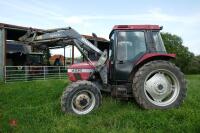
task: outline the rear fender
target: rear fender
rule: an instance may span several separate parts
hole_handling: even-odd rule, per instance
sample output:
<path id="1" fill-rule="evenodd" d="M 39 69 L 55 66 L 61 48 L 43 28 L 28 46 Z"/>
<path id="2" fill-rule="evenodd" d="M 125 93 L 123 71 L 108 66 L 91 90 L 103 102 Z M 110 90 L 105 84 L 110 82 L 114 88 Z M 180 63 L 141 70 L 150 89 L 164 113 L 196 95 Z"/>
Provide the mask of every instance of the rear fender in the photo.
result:
<path id="1" fill-rule="evenodd" d="M 129 78 L 129 79 L 131 82 L 135 74 L 138 70 L 138 69 L 148 62 L 156 60 L 170 60 L 175 59 L 176 55 L 177 54 L 168 54 L 152 53 L 147 53 L 149 54 L 145 54 L 139 59 L 138 60 L 136 63 L 135 67 L 133 69 Z"/>
<path id="2" fill-rule="evenodd" d="M 154 60 L 166 60 L 175 59 L 176 55 L 177 54 L 167 54 L 153 53 L 149 53 L 144 55 L 137 61 L 136 65 L 138 65 L 144 62 L 146 62 Z"/>

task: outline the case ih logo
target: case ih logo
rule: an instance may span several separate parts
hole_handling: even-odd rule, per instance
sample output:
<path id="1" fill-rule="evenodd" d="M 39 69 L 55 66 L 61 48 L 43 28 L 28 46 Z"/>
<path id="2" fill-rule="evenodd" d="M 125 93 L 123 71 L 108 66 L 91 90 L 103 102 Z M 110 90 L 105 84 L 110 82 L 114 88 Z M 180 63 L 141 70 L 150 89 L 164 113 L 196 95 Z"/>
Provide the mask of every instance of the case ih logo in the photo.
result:
<path id="1" fill-rule="evenodd" d="M 78 73 L 82 72 L 82 69 L 72 69 L 72 73 Z"/>
<path id="2" fill-rule="evenodd" d="M 68 72 L 75 73 L 89 73 L 93 71 L 93 69 L 68 69 Z"/>

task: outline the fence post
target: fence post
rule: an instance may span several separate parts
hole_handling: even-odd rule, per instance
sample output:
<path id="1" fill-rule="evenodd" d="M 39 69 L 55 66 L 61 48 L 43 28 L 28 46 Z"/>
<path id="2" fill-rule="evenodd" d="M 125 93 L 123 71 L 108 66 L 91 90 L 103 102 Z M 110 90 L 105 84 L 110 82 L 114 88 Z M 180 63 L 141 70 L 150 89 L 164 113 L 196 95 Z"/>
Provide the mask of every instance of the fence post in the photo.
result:
<path id="1" fill-rule="evenodd" d="M 46 79 L 46 69 L 44 65 L 43 67 L 45 68 L 43 68 L 44 80 Z"/>
<path id="2" fill-rule="evenodd" d="M 28 66 L 24 66 L 25 74 L 25 81 L 28 81 Z"/>
<path id="3" fill-rule="evenodd" d="M 4 69 L 4 80 L 6 84 L 7 77 L 7 73 L 6 69 L 7 71 L 7 66 L 5 66 Z"/>
<path id="4" fill-rule="evenodd" d="M 3 81 L 4 77 L 4 72 L 5 62 L 5 57 L 6 59 L 5 55 L 6 57 L 5 52 L 5 44 L 6 40 L 5 35 L 5 29 L 4 28 L 0 28 L 0 81 Z"/>
<path id="5" fill-rule="evenodd" d="M 60 69 L 60 65 L 59 68 L 59 78 L 61 79 Z"/>

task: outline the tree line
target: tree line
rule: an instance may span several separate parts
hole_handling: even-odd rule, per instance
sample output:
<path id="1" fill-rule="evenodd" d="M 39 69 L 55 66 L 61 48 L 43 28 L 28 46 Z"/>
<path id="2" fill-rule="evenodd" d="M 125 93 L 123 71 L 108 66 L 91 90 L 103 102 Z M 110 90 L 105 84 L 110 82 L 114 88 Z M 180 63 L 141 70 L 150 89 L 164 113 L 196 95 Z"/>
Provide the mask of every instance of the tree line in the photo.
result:
<path id="1" fill-rule="evenodd" d="M 183 42 L 182 38 L 176 35 L 173 35 L 169 33 L 161 33 L 162 38 L 165 45 L 166 49 L 168 53 L 175 53 L 176 55 L 176 60 L 173 61 L 177 66 L 181 68 L 182 71 L 186 74 L 200 74 L 200 55 L 196 56 L 195 54 L 190 51 L 189 51 L 188 47 L 183 46 Z"/>

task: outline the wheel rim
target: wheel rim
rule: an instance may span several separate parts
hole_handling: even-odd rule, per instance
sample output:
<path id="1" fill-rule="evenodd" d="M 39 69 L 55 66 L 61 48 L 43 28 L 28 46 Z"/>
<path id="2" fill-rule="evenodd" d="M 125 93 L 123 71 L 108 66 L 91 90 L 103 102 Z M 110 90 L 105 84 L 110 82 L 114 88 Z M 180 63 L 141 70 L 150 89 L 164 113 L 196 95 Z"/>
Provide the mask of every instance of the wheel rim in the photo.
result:
<path id="1" fill-rule="evenodd" d="M 80 91 L 75 94 L 72 99 L 71 104 L 73 111 L 77 114 L 81 115 L 86 114 L 93 110 L 94 107 L 96 102 L 94 94 L 91 91 L 87 90 L 82 90 L 84 91 Z"/>
<path id="2" fill-rule="evenodd" d="M 144 89 L 145 95 L 149 101 L 155 105 L 160 106 L 167 106 L 171 104 L 176 100 L 178 96 L 180 91 L 180 86 L 177 77 L 171 72 L 165 69 L 157 69 L 159 70 L 152 71 L 146 78 L 144 84 Z"/>

